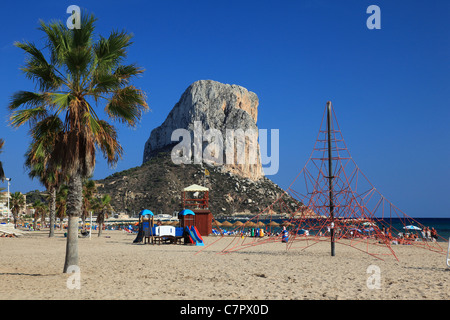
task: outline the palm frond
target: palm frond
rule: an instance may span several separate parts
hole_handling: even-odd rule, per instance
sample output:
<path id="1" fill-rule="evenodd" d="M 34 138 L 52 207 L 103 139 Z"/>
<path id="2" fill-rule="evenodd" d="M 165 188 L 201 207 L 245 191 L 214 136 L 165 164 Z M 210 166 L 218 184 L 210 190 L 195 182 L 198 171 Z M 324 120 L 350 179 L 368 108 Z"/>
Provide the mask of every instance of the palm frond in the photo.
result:
<path id="1" fill-rule="evenodd" d="M 137 122 L 141 117 L 144 111 L 148 110 L 148 106 L 146 102 L 146 98 L 144 92 L 138 89 L 133 86 L 127 86 L 127 87 L 117 90 L 116 91 L 105 108 L 105 111 L 113 120 L 125 123 L 130 126 L 135 126 Z"/>
<path id="2" fill-rule="evenodd" d="M 5 178 L 5 175 L 2 162 L 0 160 L 0 180 L 3 182 Z"/>
<path id="3" fill-rule="evenodd" d="M 25 41 L 23 42 L 15 42 L 14 45 L 26 52 L 26 61 L 24 67 L 20 68 L 25 74 L 27 78 L 31 79 L 36 82 L 38 86 L 41 91 L 46 91 L 52 89 L 54 90 L 60 87 L 64 82 L 62 78 L 58 76 L 52 64 L 49 64 L 45 58 L 43 53 L 32 43 Z"/>
<path id="4" fill-rule="evenodd" d="M 30 123 L 31 126 L 40 120 L 43 119 L 47 116 L 47 110 L 43 107 L 35 107 L 37 108 L 27 109 L 17 110 L 12 113 L 10 117 L 10 122 L 12 126 L 17 128 L 26 123 Z"/>
<path id="5" fill-rule="evenodd" d="M 48 96 L 42 93 L 38 93 L 27 91 L 18 91 L 12 95 L 10 102 L 8 106 L 9 110 L 14 110 L 22 106 L 25 107 L 31 107 L 31 108 L 44 105 L 48 102 Z"/>
<path id="6" fill-rule="evenodd" d="M 144 69 L 139 67 L 135 64 L 130 64 L 132 65 L 122 65 L 118 66 L 114 73 L 115 76 L 123 83 L 128 83 L 128 80 L 132 77 L 137 76 L 141 74 L 145 71 Z"/>
<path id="7" fill-rule="evenodd" d="M 31 136 L 35 143 L 40 143 L 44 145 L 49 149 L 52 148 L 57 135 L 63 130 L 63 123 L 59 117 L 55 115 L 47 117 L 39 122 L 32 128 L 31 132 Z"/>
<path id="8" fill-rule="evenodd" d="M 65 55 L 64 59 L 64 64 L 72 76 L 73 82 L 76 83 L 75 87 L 72 83 L 72 90 L 80 90 L 81 88 L 76 87 L 76 85 L 81 84 L 82 78 L 83 76 L 87 76 L 89 73 L 89 66 L 92 62 L 92 53 L 89 47 L 78 47 L 70 49 Z"/>
<path id="9" fill-rule="evenodd" d="M 132 44 L 131 40 L 133 35 L 128 33 L 124 31 L 112 31 L 108 38 L 100 37 L 99 41 L 94 45 L 94 49 L 96 60 L 96 68 L 101 72 L 109 71 L 110 72 L 116 68 L 126 57 L 127 53 L 126 49 Z"/>
<path id="10" fill-rule="evenodd" d="M 113 126 L 109 124 L 105 121 L 98 121 L 100 128 L 95 137 L 97 146 L 99 147 L 107 161 L 109 166 L 114 166 L 122 156 L 123 150 L 118 140 L 117 132 Z"/>
<path id="11" fill-rule="evenodd" d="M 3 169 L 3 165 L 1 161 L 0 162 L 0 180 L 3 182 L 5 178 L 4 170 Z M 2 151 L 5 142 L 4 139 L 0 139 L 0 153 L 4 152 L 3 151 L 3 149 Z"/>
<path id="12" fill-rule="evenodd" d="M 92 14 L 88 14 L 85 10 L 81 14 L 81 19 L 80 28 L 78 29 L 75 28 L 70 30 L 71 38 L 72 42 L 71 43 L 71 48 L 87 48 L 91 47 L 93 34 L 95 27 L 95 22 L 97 19 Z"/>
<path id="13" fill-rule="evenodd" d="M 41 20 L 39 22 L 40 26 L 38 29 L 42 31 L 46 34 L 47 38 L 47 47 L 49 48 L 51 57 L 51 63 L 59 67 L 63 64 L 64 60 L 65 53 L 69 51 L 71 44 L 71 40 L 70 31 L 66 27 L 61 21 L 54 21 L 47 24 Z"/>

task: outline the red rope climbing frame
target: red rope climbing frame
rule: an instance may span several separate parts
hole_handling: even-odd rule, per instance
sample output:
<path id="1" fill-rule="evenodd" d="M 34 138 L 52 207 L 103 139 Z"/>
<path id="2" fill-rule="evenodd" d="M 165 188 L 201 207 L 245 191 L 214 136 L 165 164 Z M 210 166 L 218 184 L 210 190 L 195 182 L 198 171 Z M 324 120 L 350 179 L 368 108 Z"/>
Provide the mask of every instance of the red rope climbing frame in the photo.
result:
<path id="1" fill-rule="evenodd" d="M 384 256 L 392 256 L 398 260 L 393 249 L 393 244 L 407 244 L 420 247 L 444 254 L 447 250 L 438 242 L 447 240 L 439 236 L 439 241 L 433 241 L 420 237 L 420 231 L 418 239 L 406 238 L 406 234 L 410 233 L 406 226 L 413 225 L 423 230 L 424 226 L 404 213 L 390 202 L 375 188 L 361 171 L 352 158 L 343 138 L 333 107 L 331 105 L 331 145 L 333 181 L 333 199 L 334 206 L 333 217 L 330 216 L 329 168 L 328 143 L 328 128 L 326 119 L 327 109 L 325 109 L 320 128 L 313 150 L 308 161 L 283 194 L 273 203 L 250 220 L 256 223 L 260 220 L 271 220 L 272 213 L 277 211 L 289 214 L 286 222 L 289 232 L 289 242 L 285 245 L 287 249 L 299 248 L 306 249 L 320 242 L 331 242 L 330 228 L 334 223 L 334 243 L 352 247 L 380 259 Z M 272 242 L 281 242 L 281 236 L 250 237 L 242 236 L 245 227 L 239 227 L 234 230 L 236 236 L 221 236 L 199 252 L 225 238 L 230 242 L 220 253 L 228 253 Z M 392 219 L 397 220 L 397 228 L 391 223 Z M 292 206 L 293 200 L 298 205 Z"/>

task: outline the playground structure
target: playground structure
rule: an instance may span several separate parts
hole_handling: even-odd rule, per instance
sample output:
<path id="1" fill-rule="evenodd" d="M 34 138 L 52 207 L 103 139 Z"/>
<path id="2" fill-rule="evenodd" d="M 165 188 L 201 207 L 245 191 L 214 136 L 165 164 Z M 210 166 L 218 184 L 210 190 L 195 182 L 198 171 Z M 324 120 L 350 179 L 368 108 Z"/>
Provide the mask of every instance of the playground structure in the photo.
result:
<path id="1" fill-rule="evenodd" d="M 443 254 L 447 253 L 442 243 L 448 240 L 437 235 L 434 239 L 420 235 L 426 228 L 388 201 L 370 182 L 358 167 L 349 152 L 342 135 L 331 102 L 328 101 L 322 120 L 319 132 L 311 155 L 303 168 L 283 194 L 269 206 L 250 220 L 256 224 L 263 216 L 267 220 L 274 208 L 289 215 L 288 223 L 290 226 L 287 240 L 284 233 L 277 236 L 259 238 L 242 236 L 244 226 L 235 228 L 234 237 L 220 237 L 202 250 L 224 239 L 229 241 L 222 253 L 232 252 L 271 242 L 282 242 L 286 242 L 286 249 L 297 248 L 304 250 L 320 242 L 330 242 L 331 256 L 336 255 L 335 244 L 346 245 L 383 260 L 384 256 L 391 256 L 398 260 L 392 245 L 409 244 Z M 393 227 L 392 220 L 400 221 L 401 227 Z M 289 205 L 294 198 L 297 203 L 296 209 Z M 412 237 L 417 232 L 420 237 Z"/>
<path id="2" fill-rule="evenodd" d="M 146 208 L 139 213 L 139 222 L 138 233 L 133 243 L 155 244 L 156 243 L 161 244 L 162 242 L 175 244 L 179 243 L 192 244 L 199 246 L 204 245 L 202 237 L 195 226 L 193 222 L 195 219 L 195 213 L 190 210 L 182 210 L 178 215 L 183 218 L 180 220 L 181 226 L 179 227 L 163 225 L 159 225 L 155 226 L 154 221 L 154 213 Z M 190 218 L 185 219 L 186 216 Z"/>

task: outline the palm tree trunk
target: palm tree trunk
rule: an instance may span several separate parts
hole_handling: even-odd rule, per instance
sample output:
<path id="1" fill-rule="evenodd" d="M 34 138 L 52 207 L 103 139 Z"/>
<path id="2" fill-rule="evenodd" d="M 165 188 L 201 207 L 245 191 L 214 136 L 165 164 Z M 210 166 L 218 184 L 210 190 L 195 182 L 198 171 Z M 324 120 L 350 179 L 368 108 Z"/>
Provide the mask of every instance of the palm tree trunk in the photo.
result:
<path id="1" fill-rule="evenodd" d="M 100 237 L 102 234 L 103 226 L 103 222 L 100 222 L 98 225 L 99 229 L 98 233 L 98 237 Z"/>
<path id="2" fill-rule="evenodd" d="M 13 212 L 14 227 L 16 230 L 17 226 L 18 213 Z"/>
<path id="3" fill-rule="evenodd" d="M 103 211 L 100 211 L 98 214 L 97 218 L 97 222 L 99 229 L 98 233 L 98 237 L 100 237 L 102 234 L 103 227 L 104 221 L 104 215 Z"/>
<path id="4" fill-rule="evenodd" d="M 48 191 L 50 191 L 51 200 L 50 201 L 50 228 L 49 237 L 53 237 L 54 235 L 54 229 L 56 213 L 56 188 L 52 188 Z"/>
<path id="5" fill-rule="evenodd" d="M 82 206 L 82 181 L 80 173 L 75 173 L 70 179 L 68 185 L 67 205 L 68 225 L 67 233 L 66 252 L 65 263 L 63 272 L 66 273 L 69 266 L 78 266 L 78 220 L 81 214 Z"/>

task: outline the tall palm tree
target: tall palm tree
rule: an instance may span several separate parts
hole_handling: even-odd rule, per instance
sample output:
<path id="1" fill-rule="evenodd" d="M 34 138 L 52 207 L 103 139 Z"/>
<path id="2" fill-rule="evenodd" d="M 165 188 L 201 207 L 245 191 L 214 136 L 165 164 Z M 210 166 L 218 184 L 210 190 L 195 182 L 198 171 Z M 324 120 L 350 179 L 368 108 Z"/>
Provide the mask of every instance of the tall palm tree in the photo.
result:
<path id="1" fill-rule="evenodd" d="M 12 213 L 14 221 L 14 226 L 16 229 L 17 225 L 17 220 L 19 212 L 25 207 L 25 200 L 23 194 L 19 192 L 15 192 L 11 194 L 10 201 L 10 209 Z"/>
<path id="2" fill-rule="evenodd" d="M 28 122 L 38 133 L 48 130 L 41 120 L 52 117 L 51 124 L 60 123 L 62 130 L 57 133 L 51 158 L 60 165 L 62 173 L 69 175 L 67 202 L 67 213 L 69 221 L 67 236 L 64 272 L 72 265 L 78 265 L 78 219 L 82 211 L 82 179 L 92 175 L 95 166 L 96 149 L 101 150 L 109 165 L 114 166 L 122 155 L 123 151 L 119 142 L 116 128 L 105 120 L 101 120 L 97 108 L 102 103 L 105 115 L 111 120 L 134 127 L 148 108 L 144 92 L 131 84 L 133 78 L 142 74 L 144 70 L 135 64 L 124 64 L 131 41 L 132 35 L 124 31 L 112 31 L 108 37 L 95 37 L 94 32 L 96 18 L 84 12 L 81 16 L 81 28 L 68 29 L 62 21 L 46 23 L 41 20 L 39 29 L 44 33 L 47 42 L 45 48 L 49 53 L 49 60 L 45 55 L 34 43 L 25 41 L 14 44 L 24 51 L 27 58 L 25 64 L 21 69 L 26 77 L 34 81 L 37 86 L 37 92 L 21 91 L 14 93 L 9 106 L 11 113 L 10 120 L 13 127 L 18 127 Z"/>

